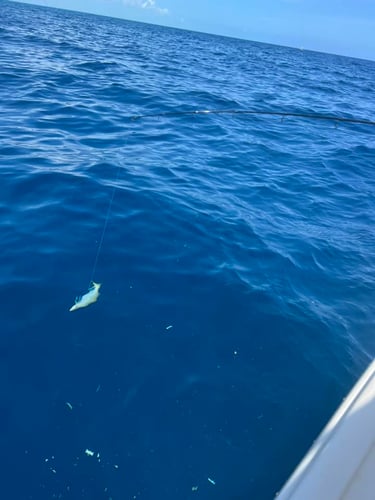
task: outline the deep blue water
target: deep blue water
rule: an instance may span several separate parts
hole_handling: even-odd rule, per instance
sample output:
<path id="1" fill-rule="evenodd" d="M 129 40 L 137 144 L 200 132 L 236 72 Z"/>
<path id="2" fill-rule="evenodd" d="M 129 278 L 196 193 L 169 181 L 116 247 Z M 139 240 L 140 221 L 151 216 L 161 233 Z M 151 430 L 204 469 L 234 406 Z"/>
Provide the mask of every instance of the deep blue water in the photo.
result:
<path id="1" fill-rule="evenodd" d="M 274 496 L 375 352 L 374 323 L 375 128 L 368 126 L 266 116 L 212 115 L 130 119 L 131 115 L 193 109 L 256 109 L 332 114 L 373 119 L 375 63 L 77 13 L 2 2 L 0 6 L 0 441 L 1 497 L 19 499 L 264 500 Z M 68 311 L 76 296 L 87 291 L 109 207 L 109 214 L 94 276 L 103 289 L 98 303 L 72 313 Z"/>

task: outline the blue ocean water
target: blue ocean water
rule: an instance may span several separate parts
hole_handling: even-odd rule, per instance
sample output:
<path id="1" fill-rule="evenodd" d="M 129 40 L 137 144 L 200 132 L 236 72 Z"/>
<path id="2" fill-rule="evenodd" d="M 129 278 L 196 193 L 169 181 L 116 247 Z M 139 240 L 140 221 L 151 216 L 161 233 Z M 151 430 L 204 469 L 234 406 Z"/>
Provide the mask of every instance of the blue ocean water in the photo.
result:
<path id="1" fill-rule="evenodd" d="M 271 116 L 207 115 L 130 119 L 134 115 L 198 109 L 257 109 L 314 113 L 373 119 L 375 63 L 371 62 L 3 1 L 0 5 L 0 305 L 0 426 L 2 497 L 9 499 L 195 499 L 236 500 L 273 498 L 375 352 L 374 307 L 375 138 L 374 127 Z M 73 313 L 68 311 L 76 296 L 86 292 L 98 256 L 93 280 L 103 283 L 98 303 Z"/>

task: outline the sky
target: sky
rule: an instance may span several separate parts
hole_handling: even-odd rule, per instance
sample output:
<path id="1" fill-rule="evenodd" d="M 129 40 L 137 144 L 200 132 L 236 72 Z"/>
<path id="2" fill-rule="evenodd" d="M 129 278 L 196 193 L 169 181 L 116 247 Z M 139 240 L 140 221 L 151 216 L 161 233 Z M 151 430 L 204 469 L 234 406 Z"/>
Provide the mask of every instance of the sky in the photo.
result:
<path id="1" fill-rule="evenodd" d="M 375 0 L 22 0 L 23 2 L 81 11 L 138 21 L 252 40 L 368 59 L 375 60 Z"/>

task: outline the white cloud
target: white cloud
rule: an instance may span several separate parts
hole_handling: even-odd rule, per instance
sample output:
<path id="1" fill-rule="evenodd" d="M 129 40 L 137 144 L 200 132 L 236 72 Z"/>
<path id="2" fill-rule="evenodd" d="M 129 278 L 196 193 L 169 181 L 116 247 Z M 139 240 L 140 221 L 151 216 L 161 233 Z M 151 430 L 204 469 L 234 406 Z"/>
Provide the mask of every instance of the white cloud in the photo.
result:
<path id="1" fill-rule="evenodd" d="M 158 6 L 157 5 L 155 0 L 123 0 L 123 3 L 127 6 L 145 9 L 150 9 L 155 11 L 159 13 L 160 14 L 168 14 L 169 12 L 167 8 L 162 8 Z"/>

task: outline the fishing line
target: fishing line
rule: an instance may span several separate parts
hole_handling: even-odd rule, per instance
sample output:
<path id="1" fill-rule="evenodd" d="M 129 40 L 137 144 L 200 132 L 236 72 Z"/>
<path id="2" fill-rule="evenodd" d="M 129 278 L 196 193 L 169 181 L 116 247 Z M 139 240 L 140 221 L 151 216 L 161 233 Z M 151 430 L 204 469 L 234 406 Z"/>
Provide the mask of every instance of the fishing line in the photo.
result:
<path id="1" fill-rule="evenodd" d="M 229 109 L 205 109 L 201 110 L 181 111 L 174 111 L 158 113 L 143 114 L 130 116 L 130 120 L 137 120 L 147 118 L 172 117 L 194 115 L 220 114 L 245 115 L 257 115 L 278 116 L 283 120 L 287 117 L 301 118 L 332 121 L 337 122 L 375 126 L 375 121 L 357 118 L 352 118 L 330 115 L 325 115 L 306 113 L 280 111 L 252 110 L 247 109 L 243 110 Z M 93 281 L 108 224 L 115 195 L 120 171 L 120 162 L 117 168 L 115 183 L 112 188 L 112 192 L 108 206 L 106 215 L 96 254 L 89 284 L 90 285 Z"/>
<path id="2" fill-rule="evenodd" d="M 155 113 L 135 115 L 129 117 L 130 119 L 135 120 L 146 118 L 168 117 L 192 115 L 223 114 L 257 115 L 263 115 L 278 116 L 282 118 L 290 117 L 323 120 L 346 123 L 359 124 L 375 126 L 375 121 L 358 118 L 352 118 L 330 115 L 324 115 L 307 113 L 291 112 L 283 112 L 259 110 L 252 110 L 214 109 L 205 109 L 201 110 L 181 111 L 174 111 L 159 113 Z"/>
<path id="3" fill-rule="evenodd" d="M 81 296 L 77 296 L 73 305 L 69 310 L 70 312 L 79 309 L 86 307 L 91 304 L 97 301 L 100 294 L 101 283 L 96 283 L 93 281 L 96 270 L 106 231 L 108 224 L 115 195 L 121 166 L 120 160 L 118 163 L 115 181 L 113 185 L 102 230 L 97 249 L 91 276 L 88 287 L 88 292 Z"/>
<path id="4" fill-rule="evenodd" d="M 113 186 L 111 196 L 108 205 L 105 219 L 102 231 L 97 250 L 92 271 L 91 276 L 89 283 L 89 288 L 93 281 L 96 270 L 99 257 L 102 247 L 111 211 L 111 210 L 115 195 L 120 171 L 120 162 L 119 162 L 116 175 L 115 182 Z"/>

